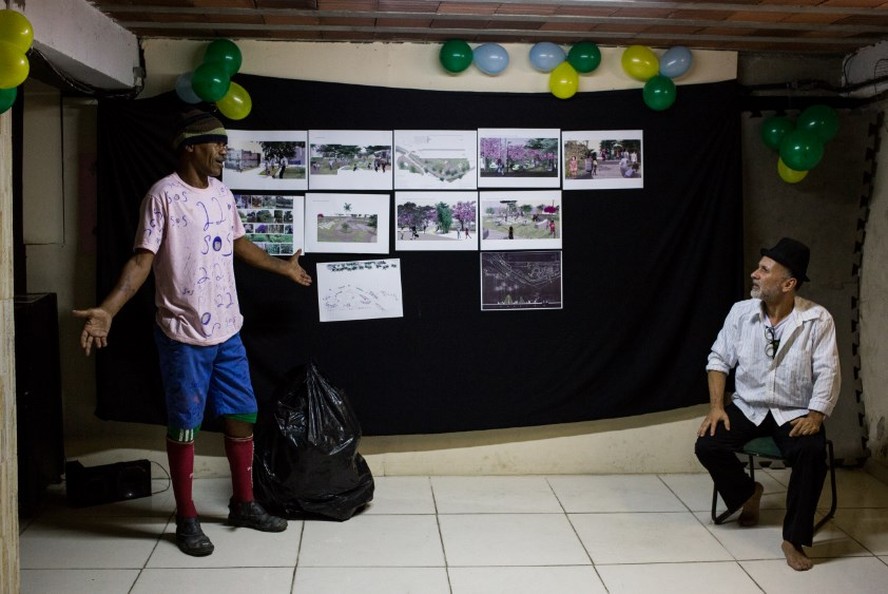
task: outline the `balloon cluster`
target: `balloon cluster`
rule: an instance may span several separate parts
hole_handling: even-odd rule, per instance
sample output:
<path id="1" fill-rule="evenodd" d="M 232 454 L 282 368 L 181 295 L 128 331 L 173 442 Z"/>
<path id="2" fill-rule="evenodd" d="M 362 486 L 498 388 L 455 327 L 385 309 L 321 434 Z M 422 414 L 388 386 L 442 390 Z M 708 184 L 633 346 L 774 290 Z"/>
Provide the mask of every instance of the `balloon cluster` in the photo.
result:
<path id="1" fill-rule="evenodd" d="M 532 66 L 537 70 L 544 73 L 549 73 L 549 88 L 553 95 L 561 99 L 571 98 L 578 90 L 580 73 L 585 74 L 593 71 L 601 64 L 601 52 L 595 43 L 587 41 L 582 41 L 573 44 L 567 53 L 557 44 L 550 42 L 540 42 L 533 45 L 529 53 L 529 58 Z"/>
<path id="2" fill-rule="evenodd" d="M 568 53 L 555 43 L 547 42 L 539 42 L 531 48 L 529 56 L 532 66 L 538 71 L 550 74 L 549 88 L 556 97 L 565 99 L 574 95 L 578 89 L 579 73 L 590 73 L 600 64 L 601 54 L 596 44 L 589 42 L 580 42 L 573 45 Z M 446 42 L 440 47 L 439 60 L 444 69 L 450 73 L 461 73 L 473 64 L 482 72 L 489 75 L 497 75 L 503 72 L 509 64 L 509 55 L 501 45 L 494 43 L 486 43 L 477 47 L 473 50 L 466 41 L 453 39 Z"/>
<path id="3" fill-rule="evenodd" d="M 465 71 L 472 63 L 484 74 L 495 76 L 501 74 L 509 64 L 509 53 L 498 43 L 484 43 L 473 50 L 466 41 L 453 39 L 445 42 L 439 50 L 439 61 L 447 72 L 455 74 Z"/>
<path id="4" fill-rule="evenodd" d="M 15 102 L 17 95 L 17 87 L 27 79 L 30 71 L 30 65 L 26 54 L 30 49 L 33 42 L 33 32 L 30 22 L 19 12 L 9 9 L 1 9 L 0 14 L 0 113 L 7 111 Z"/>
<path id="5" fill-rule="evenodd" d="M 794 122 L 786 116 L 777 115 L 764 119 L 761 130 L 761 136 L 765 145 L 779 153 L 777 164 L 778 176 L 787 183 L 797 183 L 806 177 L 808 172 L 820 162 L 824 154 L 824 145 L 832 139 L 838 131 L 838 118 L 836 112 L 829 106 L 818 104 L 805 108 Z"/>
<path id="6" fill-rule="evenodd" d="M 218 39 L 211 42 L 205 50 L 203 62 L 191 72 L 180 74 L 174 87 L 179 98 L 186 103 L 194 104 L 202 102 L 215 103 L 220 112 L 226 117 L 232 120 L 244 119 L 252 110 L 252 101 L 248 92 L 231 78 L 240 68 L 242 61 L 241 51 L 235 43 L 227 39 Z"/>
<path id="7" fill-rule="evenodd" d="M 690 50 L 683 46 L 675 46 L 667 50 L 662 57 L 658 57 L 649 47 L 638 45 L 631 45 L 622 53 L 621 63 L 624 70 L 631 77 L 644 82 L 643 95 L 644 103 L 651 109 L 655 111 L 664 111 L 673 105 L 676 99 L 676 86 L 673 79 L 683 76 L 690 68 L 692 64 L 692 56 Z"/>

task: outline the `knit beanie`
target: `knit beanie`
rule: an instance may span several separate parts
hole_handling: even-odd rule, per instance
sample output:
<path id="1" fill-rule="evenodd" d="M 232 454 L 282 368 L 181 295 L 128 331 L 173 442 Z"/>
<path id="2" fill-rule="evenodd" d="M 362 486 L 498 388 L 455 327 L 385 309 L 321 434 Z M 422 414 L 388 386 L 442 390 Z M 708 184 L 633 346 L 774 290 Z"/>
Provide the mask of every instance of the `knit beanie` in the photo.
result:
<path id="1" fill-rule="evenodd" d="M 211 114 L 198 110 L 190 110 L 180 116 L 177 126 L 177 131 L 173 143 L 173 148 L 177 151 L 184 146 L 213 142 L 227 142 L 227 134 L 222 123 Z"/>

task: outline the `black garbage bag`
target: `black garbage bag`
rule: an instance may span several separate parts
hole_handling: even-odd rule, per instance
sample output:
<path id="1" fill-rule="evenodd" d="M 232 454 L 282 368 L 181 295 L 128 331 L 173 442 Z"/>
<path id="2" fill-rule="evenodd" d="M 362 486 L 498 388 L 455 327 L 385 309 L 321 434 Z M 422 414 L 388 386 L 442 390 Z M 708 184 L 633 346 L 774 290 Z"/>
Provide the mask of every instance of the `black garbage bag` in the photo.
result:
<path id="1" fill-rule="evenodd" d="M 269 512 L 292 519 L 303 513 L 316 514 L 341 521 L 347 520 L 373 499 L 374 481 L 367 463 L 357 450 L 361 435 L 360 425 L 344 393 L 329 383 L 312 362 L 289 372 L 277 391 L 273 408 L 268 415 L 262 414 L 256 426 L 254 470 L 254 489 L 256 498 Z"/>

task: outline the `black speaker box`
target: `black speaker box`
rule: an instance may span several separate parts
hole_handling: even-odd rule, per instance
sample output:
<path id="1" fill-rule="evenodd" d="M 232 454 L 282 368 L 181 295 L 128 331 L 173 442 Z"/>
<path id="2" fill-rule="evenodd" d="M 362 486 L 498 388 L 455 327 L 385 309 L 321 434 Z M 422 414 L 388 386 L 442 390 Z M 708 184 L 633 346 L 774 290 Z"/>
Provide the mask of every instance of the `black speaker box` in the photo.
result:
<path id="1" fill-rule="evenodd" d="M 67 462 L 65 467 L 66 479 L 66 491 L 68 504 L 75 507 L 81 507 L 151 496 L 151 475 L 150 460 L 144 459 L 130 462 L 124 462 L 92 467 L 85 467 L 78 461 Z"/>

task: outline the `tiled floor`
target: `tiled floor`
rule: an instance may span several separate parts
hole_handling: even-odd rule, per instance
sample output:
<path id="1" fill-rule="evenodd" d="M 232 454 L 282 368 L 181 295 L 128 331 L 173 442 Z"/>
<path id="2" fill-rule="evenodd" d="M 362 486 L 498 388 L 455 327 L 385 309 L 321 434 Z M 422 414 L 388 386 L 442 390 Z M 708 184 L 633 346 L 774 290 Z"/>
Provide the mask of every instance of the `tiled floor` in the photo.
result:
<path id="1" fill-rule="evenodd" d="M 375 501 L 364 512 L 347 521 L 293 520 L 284 533 L 268 534 L 225 526 L 229 485 L 226 479 L 197 479 L 195 496 L 205 530 L 217 547 L 213 555 L 196 559 L 179 553 L 171 534 L 172 497 L 164 481 L 154 481 L 158 493 L 150 498 L 80 509 L 65 507 L 63 486 L 51 489 L 45 509 L 23 525 L 20 542 L 23 594 L 156 594 L 163 593 L 344 594 L 451 593 L 455 594 L 660 593 L 882 593 L 888 591 L 888 487 L 861 470 L 839 469 L 839 512 L 817 535 L 810 553 L 817 563 L 810 572 L 798 573 L 788 568 L 779 549 L 786 470 L 770 470 L 756 474 L 765 485 L 762 522 L 757 528 L 740 529 L 734 521 L 714 527 L 709 516 L 711 484 L 706 474 L 483 477 L 377 477 Z M 821 503 L 828 508 L 828 484 Z"/>

